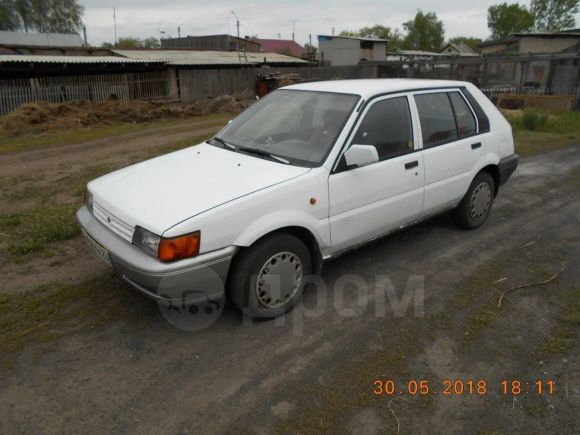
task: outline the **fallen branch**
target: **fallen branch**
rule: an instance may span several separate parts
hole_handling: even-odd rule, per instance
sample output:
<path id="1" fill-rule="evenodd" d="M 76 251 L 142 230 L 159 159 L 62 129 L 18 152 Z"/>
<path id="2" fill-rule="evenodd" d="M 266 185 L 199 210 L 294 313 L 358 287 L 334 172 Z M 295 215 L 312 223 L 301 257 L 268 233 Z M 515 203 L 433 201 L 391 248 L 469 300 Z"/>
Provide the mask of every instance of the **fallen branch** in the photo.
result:
<path id="1" fill-rule="evenodd" d="M 544 285 L 552 281 L 557 278 L 560 274 L 556 274 L 543 281 L 536 282 L 520 285 L 509 289 L 502 292 L 499 298 L 498 303 L 498 309 L 501 309 L 503 299 L 506 294 L 512 291 L 524 288 L 541 285 Z"/>
<path id="2" fill-rule="evenodd" d="M 395 399 L 391 399 L 388 403 L 388 408 L 396 420 L 397 424 L 397 426 L 396 435 L 399 435 L 400 433 L 400 422 L 397 416 L 391 406 L 391 402 Z"/>

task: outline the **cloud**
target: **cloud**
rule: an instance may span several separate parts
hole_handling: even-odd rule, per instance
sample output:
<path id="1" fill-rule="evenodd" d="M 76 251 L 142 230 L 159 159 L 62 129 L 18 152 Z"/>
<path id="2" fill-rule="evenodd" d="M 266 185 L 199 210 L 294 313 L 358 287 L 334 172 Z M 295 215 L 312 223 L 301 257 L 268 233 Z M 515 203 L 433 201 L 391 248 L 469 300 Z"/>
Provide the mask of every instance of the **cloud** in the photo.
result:
<path id="1" fill-rule="evenodd" d="M 336 34 L 344 29 L 354 30 L 368 25 L 379 24 L 402 29 L 402 23 L 412 18 L 418 9 L 435 12 L 445 22 L 446 38 L 461 35 L 474 36 L 484 38 L 488 36 L 487 21 L 487 8 L 498 1 L 480 0 L 473 2 L 462 0 L 420 0 L 416 2 L 388 2 L 384 0 L 323 0 L 319 1 L 305 0 L 283 0 L 279 1 L 253 0 L 225 1 L 175 0 L 168 2 L 157 0 L 78 0 L 85 7 L 84 22 L 87 27 L 89 42 L 95 46 L 114 39 L 113 16 L 113 6 L 117 9 L 117 36 L 158 37 L 163 30 L 168 35 L 177 36 L 177 26 L 181 27 L 181 35 L 191 35 L 236 33 L 235 17 L 230 12 L 233 8 L 240 17 L 240 35 L 256 35 L 266 38 L 291 38 L 292 28 L 291 20 L 295 20 L 296 38 L 299 43 L 307 43 L 309 35 L 330 34 L 334 27 Z"/>

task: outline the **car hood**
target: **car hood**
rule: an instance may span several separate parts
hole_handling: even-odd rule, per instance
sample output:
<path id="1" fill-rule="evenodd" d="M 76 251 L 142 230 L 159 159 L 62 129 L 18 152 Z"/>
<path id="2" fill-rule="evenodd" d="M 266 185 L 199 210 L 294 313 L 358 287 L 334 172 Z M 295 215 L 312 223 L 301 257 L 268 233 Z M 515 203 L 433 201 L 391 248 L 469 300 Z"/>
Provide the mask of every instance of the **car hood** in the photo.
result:
<path id="1" fill-rule="evenodd" d="M 96 203 L 112 215 L 120 219 L 132 227 L 138 225 L 155 233 L 160 234 L 180 222 L 230 201 L 301 175 L 308 172 L 309 168 L 287 165 L 261 158 L 233 152 L 204 143 L 199 145 L 162 156 L 113 172 L 90 182 L 88 187 Z"/>

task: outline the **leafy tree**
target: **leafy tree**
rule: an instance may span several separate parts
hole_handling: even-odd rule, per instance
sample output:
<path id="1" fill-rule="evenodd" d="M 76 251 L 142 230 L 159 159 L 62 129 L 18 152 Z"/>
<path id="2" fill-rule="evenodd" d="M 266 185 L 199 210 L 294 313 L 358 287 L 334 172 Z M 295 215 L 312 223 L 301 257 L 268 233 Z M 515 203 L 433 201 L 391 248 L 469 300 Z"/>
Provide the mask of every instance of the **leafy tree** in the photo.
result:
<path id="1" fill-rule="evenodd" d="M 488 8 L 488 28 L 491 30 L 491 39 L 503 39 L 514 33 L 529 31 L 533 29 L 534 25 L 534 16 L 527 8 L 516 3 L 510 4 L 502 3 Z"/>
<path id="2" fill-rule="evenodd" d="M 160 48 L 160 40 L 154 37 L 149 37 L 142 40 L 142 45 L 141 43 L 142 48 L 150 48 L 148 49 L 156 48 Z"/>
<path id="3" fill-rule="evenodd" d="M 432 12 L 424 13 L 419 9 L 414 19 L 403 23 L 403 25 L 407 33 L 402 42 L 402 48 L 417 49 L 429 51 L 437 51 L 442 47 L 444 40 L 444 26 L 441 20 L 438 19 L 436 14 Z"/>
<path id="4" fill-rule="evenodd" d="M 304 52 L 309 53 L 317 53 L 318 50 L 316 46 L 306 43 L 304 46 Z"/>
<path id="5" fill-rule="evenodd" d="M 127 49 L 142 48 L 142 42 L 139 38 L 133 37 L 120 37 L 118 40 L 117 44 L 117 48 L 122 49 Z"/>
<path id="6" fill-rule="evenodd" d="M 357 33 L 359 32 L 348 30 L 342 30 L 339 34 L 339 36 L 350 37 L 357 37 L 361 36 Z"/>
<path id="7" fill-rule="evenodd" d="M 532 0 L 530 7 L 531 12 L 535 18 L 536 30 L 551 32 L 575 27 L 575 19 L 574 15 L 579 11 L 580 0 Z"/>
<path id="8" fill-rule="evenodd" d="M 82 19 L 83 7 L 78 4 L 76 0 L 0 0 L 0 26 L 7 26 L 3 23 L 12 23 L 10 30 L 18 30 L 43 32 L 66 33 L 77 33 L 82 27 Z M 10 11 L 4 14 L 4 10 Z"/>
<path id="9" fill-rule="evenodd" d="M 153 37 L 142 39 L 135 37 L 128 36 L 130 37 L 122 37 L 118 39 L 116 48 L 123 49 L 145 49 L 160 48 L 160 42 L 157 38 Z M 104 42 L 100 47 L 107 48 L 115 48 L 115 44 L 108 42 Z"/>
<path id="10" fill-rule="evenodd" d="M 477 52 L 482 41 L 480 38 L 470 37 L 460 36 L 449 39 L 449 43 L 460 44 L 464 44 L 468 46 Z"/>
<path id="11" fill-rule="evenodd" d="M 20 26 L 20 21 L 17 13 L 15 7 L 14 0 L 0 0 L 0 30 L 11 31 L 18 30 Z"/>

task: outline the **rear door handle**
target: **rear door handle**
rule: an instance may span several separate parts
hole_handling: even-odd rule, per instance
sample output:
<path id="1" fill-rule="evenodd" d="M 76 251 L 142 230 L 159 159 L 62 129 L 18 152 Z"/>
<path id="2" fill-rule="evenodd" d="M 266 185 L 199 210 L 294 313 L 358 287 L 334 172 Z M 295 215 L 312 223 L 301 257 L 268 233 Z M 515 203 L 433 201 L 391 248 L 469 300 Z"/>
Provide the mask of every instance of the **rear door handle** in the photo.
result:
<path id="1" fill-rule="evenodd" d="M 481 147 L 482 146 L 481 142 L 476 142 L 478 143 L 473 143 L 471 146 L 472 149 L 476 149 Z"/>
<path id="2" fill-rule="evenodd" d="M 414 161 L 406 163 L 405 164 L 405 169 L 408 169 L 406 170 L 416 167 L 418 167 L 418 161 Z"/>

